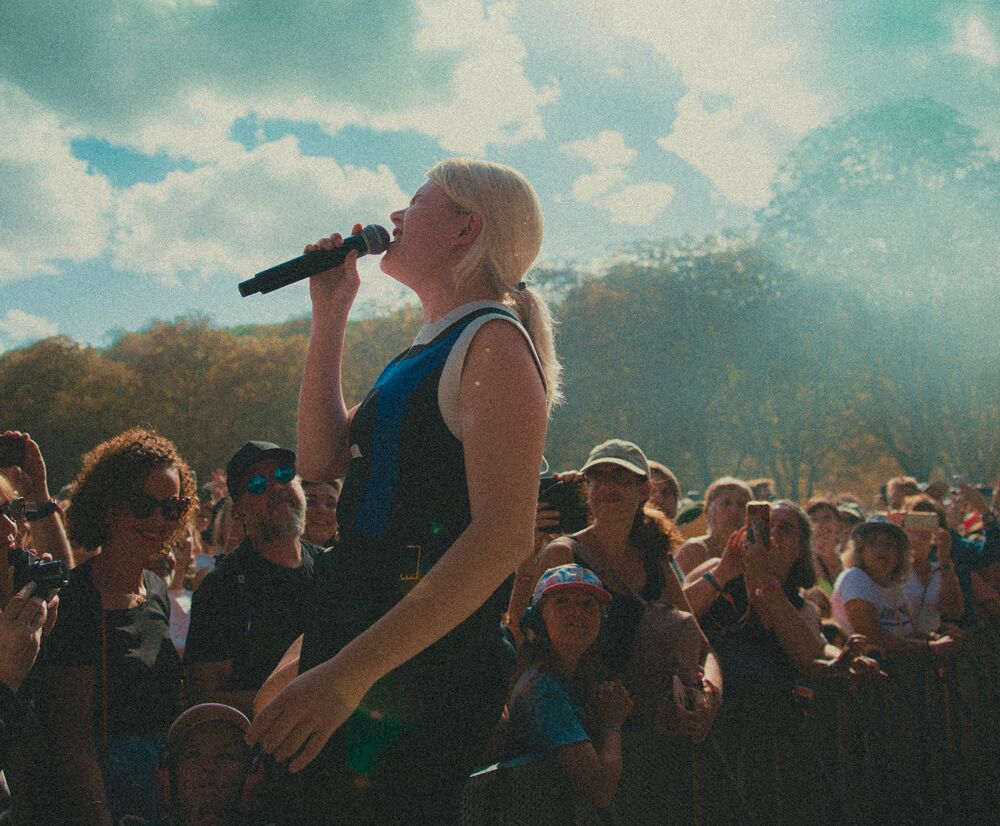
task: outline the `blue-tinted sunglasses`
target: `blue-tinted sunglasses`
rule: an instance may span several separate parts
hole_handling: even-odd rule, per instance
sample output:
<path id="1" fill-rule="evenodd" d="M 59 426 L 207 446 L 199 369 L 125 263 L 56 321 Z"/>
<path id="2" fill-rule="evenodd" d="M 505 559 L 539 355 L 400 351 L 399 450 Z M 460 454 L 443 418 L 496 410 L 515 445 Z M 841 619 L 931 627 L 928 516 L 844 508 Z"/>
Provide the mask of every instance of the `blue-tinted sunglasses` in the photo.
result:
<path id="1" fill-rule="evenodd" d="M 247 479 L 245 486 L 246 491 L 253 495 L 260 495 L 264 493 L 267 487 L 268 474 L 255 474 Z M 295 467 L 291 465 L 285 465 L 275 468 L 270 474 L 277 482 L 284 485 L 290 482 L 294 479 L 296 472 Z"/>

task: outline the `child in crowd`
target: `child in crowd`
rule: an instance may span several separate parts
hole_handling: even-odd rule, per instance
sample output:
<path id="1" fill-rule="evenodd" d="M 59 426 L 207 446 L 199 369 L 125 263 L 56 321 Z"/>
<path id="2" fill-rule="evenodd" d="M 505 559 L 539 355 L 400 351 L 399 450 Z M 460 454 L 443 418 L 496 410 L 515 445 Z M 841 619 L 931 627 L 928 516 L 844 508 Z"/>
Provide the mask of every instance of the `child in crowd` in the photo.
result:
<path id="1" fill-rule="evenodd" d="M 520 625 L 524 635 L 523 672 L 512 693 L 507 751 L 510 756 L 551 754 L 578 793 L 601 809 L 610 805 L 617 791 L 621 770 L 621 727 L 632 709 L 632 701 L 621 681 L 597 682 L 597 663 L 592 651 L 599 635 L 604 608 L 611 602 L 611 596 L 598 578 L 588 569 L 576 564 L 566 564 L 547 570 L 540 579 Z"/>

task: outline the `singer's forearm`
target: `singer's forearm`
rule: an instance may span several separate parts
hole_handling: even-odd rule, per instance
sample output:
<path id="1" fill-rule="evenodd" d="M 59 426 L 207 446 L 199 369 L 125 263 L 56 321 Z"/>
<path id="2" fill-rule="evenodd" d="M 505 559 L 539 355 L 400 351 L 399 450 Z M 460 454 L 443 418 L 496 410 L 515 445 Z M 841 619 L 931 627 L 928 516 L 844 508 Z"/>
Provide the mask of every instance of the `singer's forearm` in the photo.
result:
<path id="1" fill-rule="evenodd" d="M 349 416 L 343 394 L 341 380 L 341 368 L 347 320 L 345 311 L 324 313 L 314 312 L 312 330 L 299 397 L 297 439 L 298 471 L 302 478 L 312 481 L 331 481 L 345 474 L 349 461 L 347 432 L 349 424 Z"/>

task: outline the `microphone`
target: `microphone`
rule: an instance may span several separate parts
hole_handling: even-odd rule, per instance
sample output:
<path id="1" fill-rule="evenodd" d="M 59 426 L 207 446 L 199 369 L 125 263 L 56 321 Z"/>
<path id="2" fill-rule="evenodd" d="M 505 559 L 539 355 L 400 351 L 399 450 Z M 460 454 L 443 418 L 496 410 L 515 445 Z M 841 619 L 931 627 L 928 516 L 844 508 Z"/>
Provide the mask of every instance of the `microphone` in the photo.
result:
<path id="1" fill-rule="evenodd" d="M 238 284 L 240 295 L 244 297 L 257 293 L 267 293 L 340 265 L 352 250 L 357 251 L 359 256 L 370 254 L 381 254 L 388 248 L 391 239 L 386 229 L 380 225 L 368 224 L 359 234 L 345 238 L 341 247 L 330 250 L 321 250 L 303 255 L 255 274 L 253 277 Z"/>

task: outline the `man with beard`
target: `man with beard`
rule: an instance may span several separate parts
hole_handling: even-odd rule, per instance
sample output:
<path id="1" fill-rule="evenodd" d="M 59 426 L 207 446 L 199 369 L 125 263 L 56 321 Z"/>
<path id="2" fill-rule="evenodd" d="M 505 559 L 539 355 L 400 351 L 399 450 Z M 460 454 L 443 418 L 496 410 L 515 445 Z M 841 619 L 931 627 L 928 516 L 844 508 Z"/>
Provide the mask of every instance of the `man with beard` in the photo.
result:
<path id="1" fill-rule="evenodd" d="M 251 715 L 254 696 L 290 645 L 305 631 L 316 557 L 322 550 L 301 538 L 305 527 L 305 500 L 301 480 L 296 476 L 294 452 L 269 442 L 249 441 L 230 458 L 226 469 L 234 516 L 244 524 L 246 538 L 209 573 L 194 594 L 184 660 L 190 672 L 191 701 L 225 703 Z"/>

